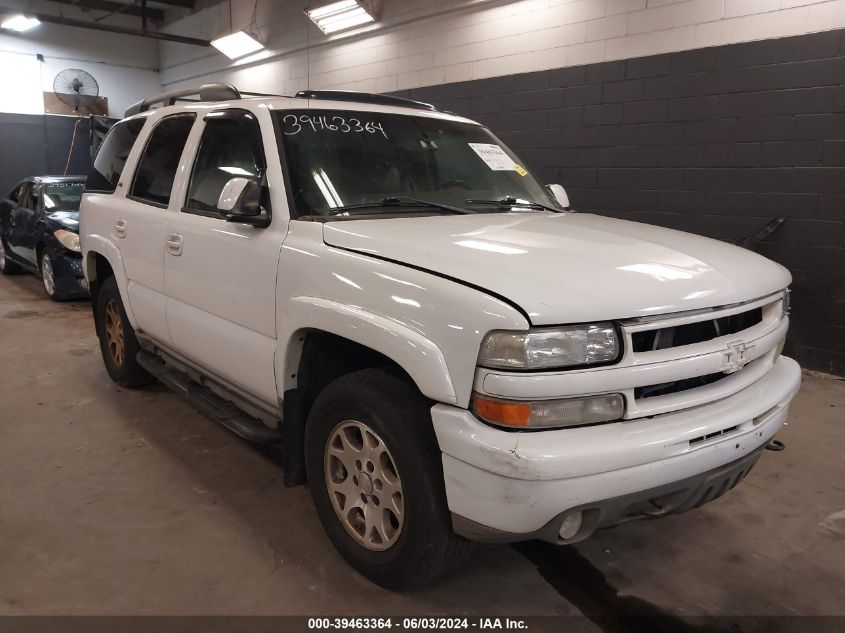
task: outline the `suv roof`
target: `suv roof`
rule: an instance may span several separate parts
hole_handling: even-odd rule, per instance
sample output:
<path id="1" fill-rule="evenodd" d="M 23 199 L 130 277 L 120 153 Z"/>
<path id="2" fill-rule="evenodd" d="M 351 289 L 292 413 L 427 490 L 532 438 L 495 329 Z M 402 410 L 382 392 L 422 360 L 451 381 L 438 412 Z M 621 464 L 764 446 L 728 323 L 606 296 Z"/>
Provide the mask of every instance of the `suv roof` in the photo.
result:
<path id="1" fill-rule="evenodd" d="M 325 90 L 307 90 L 298 92 L 292 97 L 250 92 L 242 92 L 230 84 L 215 83 L 163 93 L 146 98 L 129 107 L 124 113 L 126 118 L 148 110 L 154 105 L 173 106 L 179 101 L 200 102 L 226 102 L 245 98 L 262 99 L 298 99 L 351 102 L 366 105 L 374 105 L 389 106 L 436 112 L 437 108 L 431 104 L 395 96 L 351 91 Z"/>

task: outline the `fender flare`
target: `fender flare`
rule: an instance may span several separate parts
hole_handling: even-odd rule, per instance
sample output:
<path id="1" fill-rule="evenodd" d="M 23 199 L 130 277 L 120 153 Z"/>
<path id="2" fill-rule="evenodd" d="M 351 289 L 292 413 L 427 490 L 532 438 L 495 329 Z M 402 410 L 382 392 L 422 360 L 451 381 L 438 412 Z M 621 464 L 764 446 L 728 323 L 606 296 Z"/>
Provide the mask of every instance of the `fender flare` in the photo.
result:
<path id="1" fill-rule="evenodd" d="M 85 235 L 85 255 L 83 259 L 83 273 L 90 286 L 95 279 L 95 270 L 92 259 L 96 256 L 104 257 L 108 262 L 114 274 L 128 319 L 133 328 L 138 329 L 129 299 L 128 288 L 128 280 L 120 251 L 109 238 L 98 235 Z"/>
<path id="2" fill-rule="evenodd" d="M 360 344 L 380 353 L 394 361 L 407 372 L 425 396 L 442 403 L 457 404 L 457 397 L 445 358 L 441 350 L 431 340 L 400 322 L 371 313 L 358 307 L 316 297 L 300 296 L 289 299 L 283 320 L 291 325 L 282 339 L 286 344 L 287 353 L 284 362 L 289 367 L 298 365 L 302 345 L 297 343 L 298 333 L 309 330 L 318 330 L 339 336 Z M 285 372 L 276 375 L 290 376 L 292 372 Z"/>

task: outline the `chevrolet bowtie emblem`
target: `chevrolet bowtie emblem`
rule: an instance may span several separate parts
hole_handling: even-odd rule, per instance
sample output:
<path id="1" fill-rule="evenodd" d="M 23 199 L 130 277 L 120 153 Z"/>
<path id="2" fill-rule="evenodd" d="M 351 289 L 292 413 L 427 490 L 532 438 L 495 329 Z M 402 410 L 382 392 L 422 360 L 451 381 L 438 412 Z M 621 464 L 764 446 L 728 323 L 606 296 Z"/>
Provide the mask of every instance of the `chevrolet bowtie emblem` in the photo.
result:
<path id="1" fill-rule="evenodd" d="M 722 367 L 725 374 L 733 373 L 743 368 L 747 362 L 746 355 L 746 345 L 744 341 L 735 341 L 727 344 L 727 349 L 723 352 L 722 361 Z"/>

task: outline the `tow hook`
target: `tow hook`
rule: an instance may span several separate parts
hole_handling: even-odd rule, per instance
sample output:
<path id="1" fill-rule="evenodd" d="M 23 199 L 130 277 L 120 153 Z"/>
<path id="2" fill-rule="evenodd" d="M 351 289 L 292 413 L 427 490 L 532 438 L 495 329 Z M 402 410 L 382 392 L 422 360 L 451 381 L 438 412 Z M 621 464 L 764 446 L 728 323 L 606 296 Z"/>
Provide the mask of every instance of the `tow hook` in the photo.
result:
<path id="1" fill-rule="evenodd" d="M 769 443 L 765 445 L 765 449 L 768 450 L 778 452 L 785 450 L 785 444 L 778 440 L 772 439 Z"/>

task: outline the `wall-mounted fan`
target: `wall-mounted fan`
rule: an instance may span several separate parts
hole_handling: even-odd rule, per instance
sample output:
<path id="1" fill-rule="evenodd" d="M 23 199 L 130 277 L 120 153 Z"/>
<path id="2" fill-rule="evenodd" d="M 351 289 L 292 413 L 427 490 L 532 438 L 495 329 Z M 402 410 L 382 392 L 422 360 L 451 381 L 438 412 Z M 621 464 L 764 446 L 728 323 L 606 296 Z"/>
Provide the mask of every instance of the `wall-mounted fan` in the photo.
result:
<path id="1" fill-rule="evenodd" d="M 99 93 L 99 86 L 95 78 L 89 73 L 83 70 L 70 68 L 62 71 L 55 77 L 53 84 L 53 90 L 57 98 L 66 105 L 73 108 L 74 113 L 79 113 L 81 105 L 89 109 L 96 103 Z"/>

